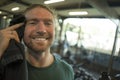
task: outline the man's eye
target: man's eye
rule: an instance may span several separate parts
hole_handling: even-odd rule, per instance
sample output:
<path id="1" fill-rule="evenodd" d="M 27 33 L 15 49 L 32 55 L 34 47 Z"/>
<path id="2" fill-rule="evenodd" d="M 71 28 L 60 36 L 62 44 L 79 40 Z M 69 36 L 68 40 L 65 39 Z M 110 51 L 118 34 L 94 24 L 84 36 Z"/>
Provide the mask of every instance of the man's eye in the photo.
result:
<path id="1" fill-rule="evenodd" d="M 29 21 L 31 22 L 28 22 L 28 24 L 35 24 L 37 23 L 33 21 Z"/>
<path id="2" fill-rule="evenodd" d="M 52 25 L 54 23 L 50 22 L 44 22 L 45 25 Z"/>
<path id="3" fill-rule="evenodd" d="M 31 22 L 28 24 L 37 24 L 35 22 Z"/>

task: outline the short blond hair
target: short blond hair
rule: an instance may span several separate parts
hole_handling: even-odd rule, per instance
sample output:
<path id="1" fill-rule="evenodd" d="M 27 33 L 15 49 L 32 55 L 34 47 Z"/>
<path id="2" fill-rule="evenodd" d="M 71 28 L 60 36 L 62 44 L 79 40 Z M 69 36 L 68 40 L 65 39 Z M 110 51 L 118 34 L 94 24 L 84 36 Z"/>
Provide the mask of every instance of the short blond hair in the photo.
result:
<path id="1" fill-rule="evenodd" d="M 56 11 L 52 8 L 46 5 L 40 4 L 33 4 L 27 8 L 26 9 L 24 12 L 25 15 L 28 11 L 29 11 L 33 9 L 38 7 L 43 8 L 47 10 L 54 16 L 56 15 L 55 12 Z"/>

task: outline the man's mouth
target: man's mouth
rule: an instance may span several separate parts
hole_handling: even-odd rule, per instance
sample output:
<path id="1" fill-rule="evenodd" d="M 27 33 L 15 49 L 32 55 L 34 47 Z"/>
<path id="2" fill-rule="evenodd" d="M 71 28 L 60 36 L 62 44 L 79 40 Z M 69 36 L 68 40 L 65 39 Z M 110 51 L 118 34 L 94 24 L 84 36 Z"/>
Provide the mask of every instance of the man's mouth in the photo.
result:
<path id="1" fill-rule="evenodd" d="M 32 39 L 36 41 L 43 41 L 47 40 L 47 38 L 41 37 L 33 37 Z"/>

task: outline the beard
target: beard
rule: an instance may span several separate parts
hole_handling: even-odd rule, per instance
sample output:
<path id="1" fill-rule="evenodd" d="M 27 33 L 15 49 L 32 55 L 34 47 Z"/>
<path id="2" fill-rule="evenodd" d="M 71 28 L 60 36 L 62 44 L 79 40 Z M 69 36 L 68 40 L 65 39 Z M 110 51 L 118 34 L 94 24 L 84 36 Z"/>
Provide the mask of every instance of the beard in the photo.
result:
<path id="1" fill-rule="evenodd" d="M 54 33 L 48 33 L 38 32 L 40 33 L 36 32 L 31 32 L 30 34 L 29 32 L 29 36 L 26 32 L 26 36 L 25 34 L 23 38 L 24 43 L 28 49 L 30 51 L 36 54 L 39 54 L 44 52 L 48 52 L 49 51 L 52 44 L 54 40 Z"/>
<path id="2" fill-rule="evenodd" d="M 46 44 L 42 43 L 37 44 L 32 42 L 33 41 L 29 41 L 29 42 L 24 40 L 24 43 L 28 50 L 31 52 L 38 54 L 40 54 L 49 50 L 53 42 L 52 43 L 52 39 L 51 41 L 48 41 L 50 42 Z"/>

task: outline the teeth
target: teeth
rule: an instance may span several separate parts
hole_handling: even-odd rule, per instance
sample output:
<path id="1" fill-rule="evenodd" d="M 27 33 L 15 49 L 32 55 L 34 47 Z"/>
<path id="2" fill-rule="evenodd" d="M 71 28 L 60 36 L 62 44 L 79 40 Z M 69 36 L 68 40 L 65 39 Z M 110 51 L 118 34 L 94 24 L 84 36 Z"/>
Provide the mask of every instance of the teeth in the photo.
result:
<path id="1" fill-rule="evenodd" d="M 34 38 L 34 40 L 47 40 L 44 38 Z"/>

